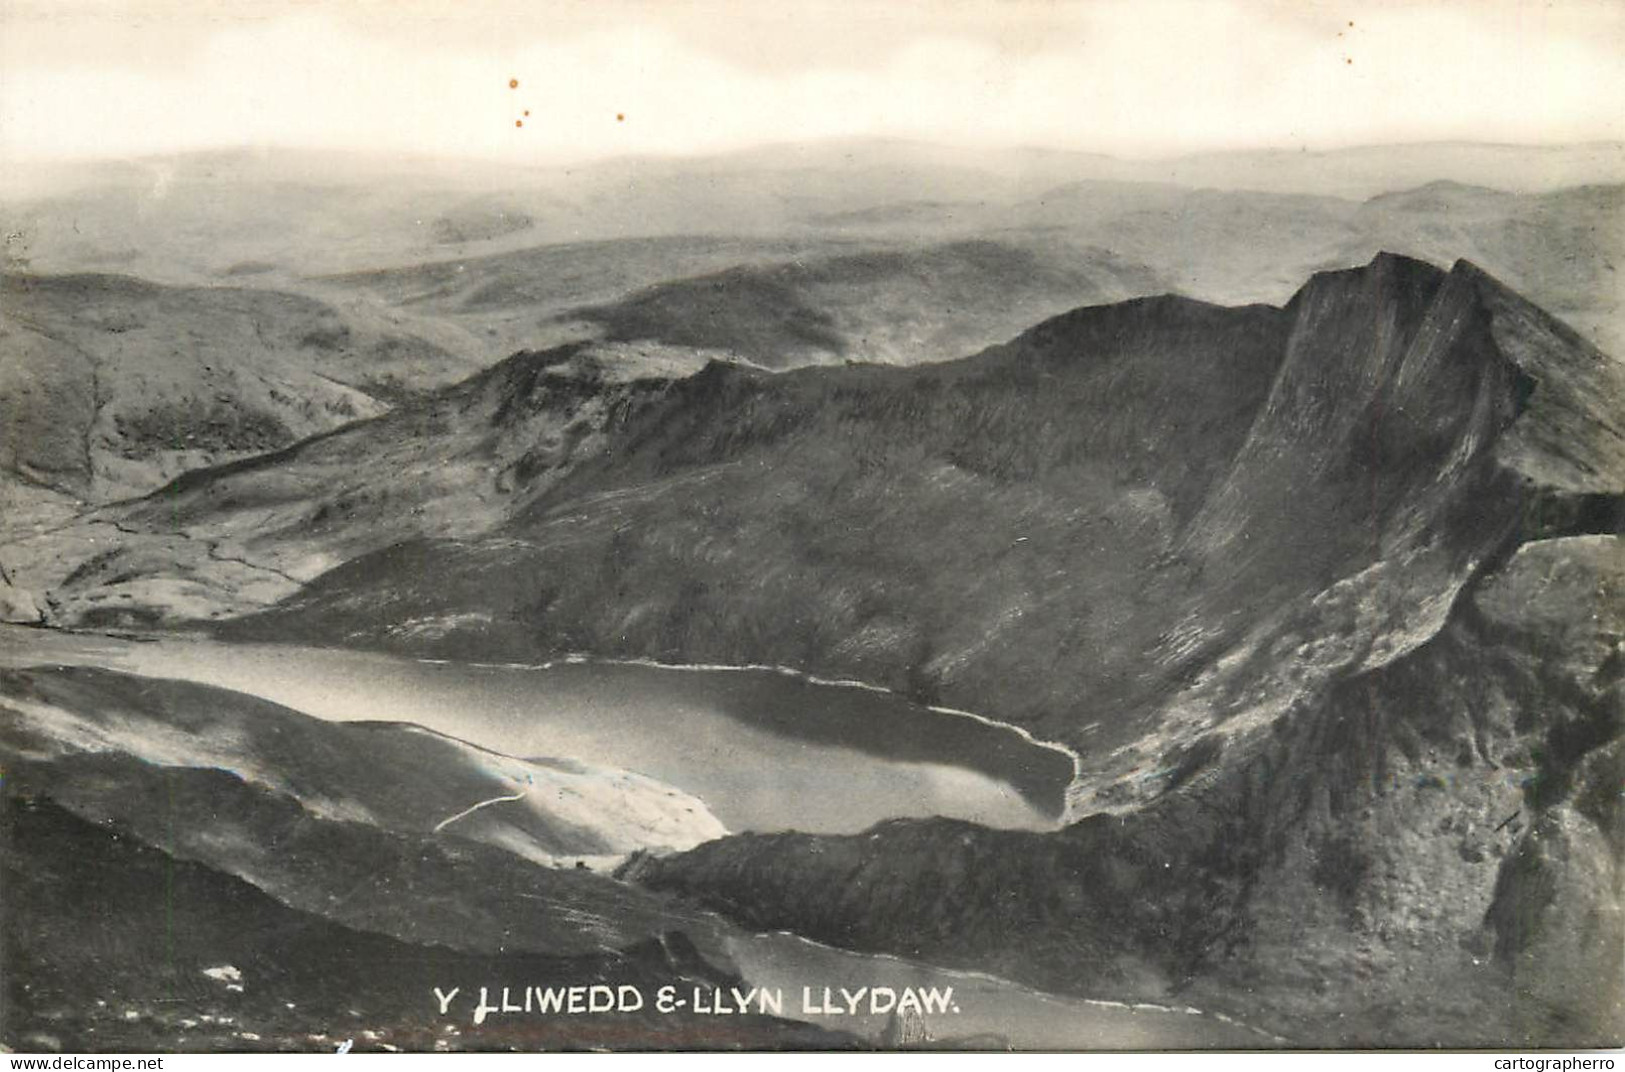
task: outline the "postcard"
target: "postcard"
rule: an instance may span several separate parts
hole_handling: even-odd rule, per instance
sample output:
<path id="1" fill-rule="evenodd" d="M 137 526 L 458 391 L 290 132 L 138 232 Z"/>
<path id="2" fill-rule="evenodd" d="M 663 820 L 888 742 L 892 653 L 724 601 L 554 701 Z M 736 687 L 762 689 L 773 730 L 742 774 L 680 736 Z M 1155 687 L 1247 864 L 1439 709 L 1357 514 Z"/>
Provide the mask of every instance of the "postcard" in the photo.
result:
<path id="1" fill-rule="evenodd" d="M 0 10 L 0 922 L 0 1042 L 10 1054 L 269 1052 L 1587 1050 L 1625 1043 L 1625 116 L 1625 6 L 1584 2 L 1298 2 L 438 0 L 8 0 Z"/>

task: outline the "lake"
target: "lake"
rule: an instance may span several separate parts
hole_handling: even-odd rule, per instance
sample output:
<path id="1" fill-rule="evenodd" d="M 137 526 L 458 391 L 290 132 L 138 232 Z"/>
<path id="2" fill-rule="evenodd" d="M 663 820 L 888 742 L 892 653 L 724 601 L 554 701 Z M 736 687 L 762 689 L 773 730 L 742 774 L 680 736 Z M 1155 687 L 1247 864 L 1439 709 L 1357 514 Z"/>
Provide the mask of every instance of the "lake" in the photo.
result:
<path id="1" fill-rule="evenodd" d="M 851 833 L 892 817 L 944 815 L 1007 828 L 1053 829 L 1072 768 L 1070 755 L 1032 742 L 1014 730 L 912 704 L 898 697 L 864 687 L 816 682 L 767 669 L 680 669 L 612 662 L 568 661 L 545 667 L 489 666 L 431 662 L 376 653 L 277 645 L 236 645 L 186 638 L 139 641 L 0 626 L 0 666 L 92 665 L 139 675 L 177 678 L 243 691 L 329 720 L 407 720 L 511 755 L 568 757 L 647 773 L 700 797 L 731 830 Z M 935 1038 L 983 1046 L 1048 1049 L 1241 1048 L 1276 1042 L 1225 1017 L 1184 1007 L 1102 1001 L 1044 993 L 992 976 L 828 947 L 790 934 L 734 932 L 727 940 L 726 952 L 750 986 L 783 992 L 786 1016 L 805 1019 L 799 1003 L 829 987 L 838 1006 L 841 988 L 952 988 L 953 1006 L 928 1022 Z M 851 1015 L 810 1017 L 866 1038 L 881 1039 L 889 1018 L 870 1007 Z"/>
<path id="2" fill-rule="evenodd" d="M 92 664 L 146 676 L 177 678 L 238 690 L 329 720 L 409 721 L 503 753 L 527 757 L 563 757 L 645 773 L 698 796 L 731 831 L 853 833 L 889 818 L 943 816 L 1012 829 L 1054 829 L 1073 767 L 1069 754 L 1031 741 L 1016 730 L 918 705 L 886 692 L 849 684 L 818 682 L 767 668 L 671 668 L 635 663 L 568 660 L 538 667 L 433 662 L 370 652 L 278 645 L 237 645 L 184 637 L 142 641 L 0 626 L 0 665 Z"/>

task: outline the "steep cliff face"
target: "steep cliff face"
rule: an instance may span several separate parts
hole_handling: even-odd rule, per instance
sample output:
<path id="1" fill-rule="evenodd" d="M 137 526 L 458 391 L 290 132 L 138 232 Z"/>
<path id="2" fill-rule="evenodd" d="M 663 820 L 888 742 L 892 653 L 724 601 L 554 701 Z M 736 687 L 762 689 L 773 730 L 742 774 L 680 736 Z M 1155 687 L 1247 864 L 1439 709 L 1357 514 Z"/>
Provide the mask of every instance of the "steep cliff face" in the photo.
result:
<path id="1" fill-rule="evenodd" d="M 1464 262 L 1445 275 L 1409 260 L 1383 256 L 1363 270 L 1319 275 L 1287 306 L 1295 324 L 1280 374 L 1240 450 L 1183 536 L 1180 550 L 1201 574 L 1153 657 L 1195 673 L 1161 711 L 1161 732 L 1112 757 L 1116 765 L 1087 763 L 1074 801 L 1080 812 L 1141 800 L 1164 789 L 1182 754 L 1212 728 L 1229 737 L 1272 719 L 1344 676 L 1385 665 L 1436 634 L 1464 586 L 1525 541 L 1562 535 L 1625 532 L 1625 436 L 1618 417 L 1625 394 L 1623 368 L 1547 315 Z"/>

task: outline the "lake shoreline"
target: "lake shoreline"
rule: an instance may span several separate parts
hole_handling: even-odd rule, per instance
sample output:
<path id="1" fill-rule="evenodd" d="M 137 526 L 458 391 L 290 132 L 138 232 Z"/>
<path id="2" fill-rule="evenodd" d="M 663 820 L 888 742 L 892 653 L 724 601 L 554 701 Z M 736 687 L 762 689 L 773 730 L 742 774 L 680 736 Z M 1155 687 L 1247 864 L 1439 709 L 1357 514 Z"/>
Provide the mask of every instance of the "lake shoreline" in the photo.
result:
<path id="1" fill-rule="evenodd" d="M 406 656 L 366 649 L 221 641 L 191 631 L 133 634 L 0 626 L 0 662 L 15 665 L 63 660 L 155 677 L 175 677 L 243 692 L 330 720 L 410 722 L 500 753 L 576 759 L 650 774 L 720 803 L 728 829 L 857 833 L 887 819 L 943 816 L 1010 829 L 1058 829 L 1064 792 L 1078 762 L 1071 752 L 974 713 L 931 707 L 862 681 L 830 680 L 777 666 L 700 666 L 571 654 L 541 663 L 491 663 Z"/>

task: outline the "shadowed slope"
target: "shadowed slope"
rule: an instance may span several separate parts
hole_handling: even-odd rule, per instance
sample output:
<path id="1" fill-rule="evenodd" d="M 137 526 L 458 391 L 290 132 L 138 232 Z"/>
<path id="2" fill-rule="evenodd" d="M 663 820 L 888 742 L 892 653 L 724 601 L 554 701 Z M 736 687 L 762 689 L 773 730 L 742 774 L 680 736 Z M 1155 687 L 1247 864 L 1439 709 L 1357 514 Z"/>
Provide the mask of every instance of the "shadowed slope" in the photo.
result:
<path id="1" fill-rule="evenodd" d="M 1609 523 L 1625 445 L 1608 400 L 1622 398 L 1618 369 L 1564 328 L 1465 263 L 1449 272 L 1386 255 L 1365 268 L 1316 276 L 1286 308 L 1224 309 L 1169 297 L 1076 311 L 967 361 L 916 369 L 803 370 L 779 376 L 720 366 L 674 383 L 489 539 L 405 544 L 346 563 L 270 614 L 232 626 L 235 635 L 324 637 L 442 652 L 506 652 L 522 658 L 570 649 L 698 662 L 769 662 L 886 684 L 934 701 L 992 713 L 1113 761 L 1098 772 L 1125 787 L 1162 766 L 1156 755 L 1218 719 L 1285 637 L 1302 644 L 1339 622 L 1296 682 L 1274 681 L 1286 697 L 1350 662 L 1390 657 L 1429 632 L 1465 579 L 1533 515 L 1566 518 L 1584 532 Z M 1132 750 L 1176 693 L 1188 693 L 1176 722 Z"/>

